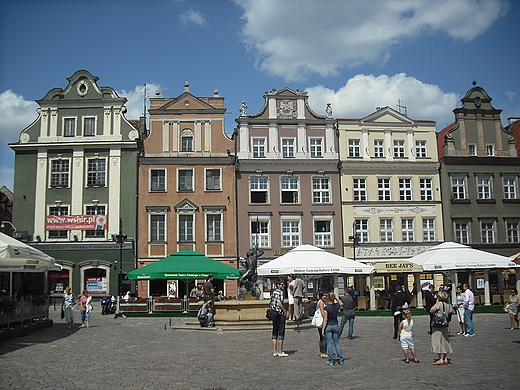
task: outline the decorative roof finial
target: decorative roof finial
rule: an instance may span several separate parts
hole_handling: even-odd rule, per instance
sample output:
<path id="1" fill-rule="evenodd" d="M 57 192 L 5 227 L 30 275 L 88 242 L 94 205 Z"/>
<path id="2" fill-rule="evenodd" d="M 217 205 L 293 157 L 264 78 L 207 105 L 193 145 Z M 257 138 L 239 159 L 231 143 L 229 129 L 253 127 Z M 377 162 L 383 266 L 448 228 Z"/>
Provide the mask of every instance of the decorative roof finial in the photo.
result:
<path id="1" fill-rule="evenodd" d="M 475 87 L 477 83 L 475 79 L 474 78 L 472 83 Z"/>

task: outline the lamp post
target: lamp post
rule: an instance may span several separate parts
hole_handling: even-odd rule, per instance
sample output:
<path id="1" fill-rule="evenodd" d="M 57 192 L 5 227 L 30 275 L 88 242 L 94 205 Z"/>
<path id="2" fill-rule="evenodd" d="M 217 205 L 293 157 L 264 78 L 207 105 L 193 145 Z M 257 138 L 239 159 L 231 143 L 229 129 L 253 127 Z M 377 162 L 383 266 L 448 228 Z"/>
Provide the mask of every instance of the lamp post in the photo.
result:
<path id="1" fill-rule="evenodd" d="M 119 232 L 117 235 L 113 235 L 112 238 L 118 245 L 119 243 L 119 264 L 118 287 L 118 291 L 119 297 L 123 297 L 122 288 L 122 265 L 123 251 L 123 247 L 124 243 L 127 238 L 127 235 L 122 233 L 122 220 L 120 217 L 119 226 Z"/>
<path id="2" fill-rule="evenodd" d="M 11 229 L 10 228 L 11 231 L 9 235 L 13 236 L 15 235 L 17 230 L 15 226 L 9 221 L 1 221 L 1 225 L 0 226 L 4 234 L 8 234 L 6 230 L 10 230 L 8 229 L 6 229 L 6 224 L 10 225 Z"/>
<path id="3" fill-rule="evenodd" d="M 353 235 L 349 236 L 349 239 L 354 241 L 352 245 L 353 247 L 353 260 L 356 261 L 356 246 L 359 246 L 360 240 L 360 235 L 357 231 L 356 233 L 356 221 L 354 221 L 353 224 Z"/>

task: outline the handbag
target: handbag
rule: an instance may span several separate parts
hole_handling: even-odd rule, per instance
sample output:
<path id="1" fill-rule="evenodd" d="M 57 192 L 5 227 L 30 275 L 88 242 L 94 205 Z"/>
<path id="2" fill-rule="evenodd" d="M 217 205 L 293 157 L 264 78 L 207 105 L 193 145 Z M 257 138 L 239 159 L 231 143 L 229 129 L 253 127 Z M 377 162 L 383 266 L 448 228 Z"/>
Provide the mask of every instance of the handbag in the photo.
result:
<path id="1" fill-rule="evenodd" d="M 61 312 L 61 319 L 64 319 L 65 315 L 64 309 L 62 307 Z"/>
<path id="2" fill-rule="evenodd" d="M 318 328 L 322 327 L 323 323 L 323 316 L 322 316 L 320 308 L 317 307 L 311 321 L 311 325 Z"/>
<path id="3" fill-rule="evenodd" d="M 440 315 L 436 313 L 433 317 L 431 322 L 431 326 L 436 328 L 443 327 L 448 327 L 449 325 L 448 317 L 445 312 L 444 301 L 443 303 L 443 313 Z"/>
<path id="4" fill-rule="evenodd" d="M 266 318 L 270 321 L 275 321 L 280 315 L 277 311 L 270 308 L 266 310 Z"/>

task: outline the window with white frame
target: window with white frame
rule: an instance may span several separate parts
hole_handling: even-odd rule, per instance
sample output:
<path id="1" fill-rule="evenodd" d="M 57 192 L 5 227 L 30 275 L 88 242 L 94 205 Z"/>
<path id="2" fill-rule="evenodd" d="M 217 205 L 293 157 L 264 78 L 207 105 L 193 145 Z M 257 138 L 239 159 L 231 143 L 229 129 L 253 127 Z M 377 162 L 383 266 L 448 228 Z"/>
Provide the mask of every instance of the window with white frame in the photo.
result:
<path id="1" fill-rule="evenodd" d="M 393 219 L 389 218 L 381 218 L 380 221 L 380 238 L 381 242 L 393 242 Z"/>
<path id="2" fill-rule="evenodd" d="M 328 220 L 314 220 L 314 245 L 320 247 L 328 246 L 332 246 L 332 231 L 331 226 L 332 222 L 329 218 Z"/>
<path id="3" fill-rule="evenodd" d="M 289 177 L 283 175 L 280 179 L 281 195 L 281 203 L 299 203 L 299 178 L 291 176 Z"/>
<path id="4" fill-rule="evenodd" d="M 282 141 L 282 150 L 283 158 L 294 158 L 295 156 L 295 139 L 293 138 L 283 138 Z"/>
<path id="5" fill-rule="evenodd" d="M 465 243 L 469 243 L 469 222 L 467 221 L 455 221 L 454 224 L 455 242 L 465 244 Z"/>
<path id="6" fill-rule="evenodd" d="M 475 144 L 469 144 L 468 147 L 469 152 L 469 156 L 477 156 L 477 149 Z"/>
<path id="7" fill-rule="evenodd" d="M 402 218 L 401 221 L 402 242 L 412 242 L 415 240 L 414 237 L 414 219 L 412 218 Z"/>
<path id="8" fill-rule="evenodd" d="M 282 247 L 295 247 L 300 245 L 300 220 L 282 220 Z"/>
<path id="9" fill-rule="evenodd" d="M 433 218 L 423 218 L 422 220 L 423 232 L 423 241 L 426 242 L 430 242 L 435 241 L 435 219 Z"/>
<path id="10" fill-rule="evenodd" d="M 467 199 L 466 192 L 466 177 L 458 176 L 456 177 L 452 176 L 451 179 L 452 195 L 452 199 L 456 200 L 460 200 Z"/>
<path id="11" fill-rule="evenodd" d="M 194 190 L 193 179 L 193 169 L 179 169 L 178 172 L 178 191 L 192 191 Z"/>
<path id="12" fill-rule="evenodd" d="M 419 183 L 420 181 L 420 195 L 421 201 L 432 201 L 433 199 L 433 182 L 432 178 L 420 178 Z"/>
<path id="13" fill-rule="evenodd" d="M 193 138 L 194 140 L 193 131 L 190 129 L 183 129 L 181 133 L 181 151 L 184 152 L 192 152 L 194 151 L 193 146 Z"/>
<path id="14" fill-rule="evenodd" d="M 194 242 L 194 218 L 193 214 L 179 214 L 178 218 L 179 224 L 178 235 L 179 233 L 179 241 L 188 242 Z"/>
<path id="15" fill-rule="evenodd" d="M 88 166 L 87 171 L 87 186 L 105 186 L 106 182 L 106 160 L 101 158 L 97 158 L 93 159 L 88 159 L 87 166 Z"/>
<path id="16" fill-rule="evenodd" d="M 419 158 L 427 158 L 427 154 L 426 141 L 424 140 L 417 140 L 416 143 L 416 157 Z"/>
<path id="17" fill-rule="evenodd" d="M 356 201 L 366 201 L 367 199 L 367 191 L 366 178 L 353 178 L 353 200 Z"/>
<path id="18" fill-rule="evenodd" d="M 368 243 L 369 241 L 369 220 L 365 218 L 361 218 L 363 219 L 356 219 L 354 224 L 355 228 L 355 234 L 357 234 L 359 239 L 359 243 Z"/>
<path id="19" fill-rule="evenodd" d="M 69 159 L 60 159 L 56 160 L 51 160 L 51 187 L 68 187 L 69 183 Z"/>
<path id="20" fill-rule="evenodd" d="M 265 138 L 254 138 L 252 139 L 253 157 L 256 158 L 264 158 L 265 156 Z"/>
<path id="21" fill-rule="evenodd" d="M 383 201 L 390 201 L 391 199 L 390 178 L 378 178 L 378 200 Z"/>
<path id="22" fill-rule="evenodd" d="M 492 182 L 491 177 L 477 177 L 477 185 L 478 199 L 492 199 Z"/>
<path id="23" fill-rule="evenodd" d="M 385 157 L 384 156 L 384 147 L 383 140 L 374 140 L 374 157 L 379 158 Z"/>
<path id="24" fill-rule="evenodd" d="M 510 221 L 506 220 L 506 226 L 507 242 L 510 243 L 519 243 L 520 241 L 520 225 L 519 221 Z"/>
<path id="25" fill-rule="evenodd" d="M 165 176 L 166 178 L 166 173 L 165 169 L 151 169 L 150 172 L 150 191 L 153 192 L 162 192 L 166 190 L 166 183 Z"/>
<path id="26" fill-rule="evenodd" d="M 405 156 L 405 141 L 403 140 L 394 140 L 394 157 L 397 158 L 404 158 Z"/>
<path id="27" fill-rule="evenodd" d="M 348 144 L 349 142 L 349 157 L 360 157 L 360 140 L 358 139 L 349 139 Z"/>
<path id="28" fill-rule="evenodd" d="M 250 177 L 250 203 L 257 203 L 259 204 L 268 203 L 269 198 L 268 195 L 268 177 Z"/>
<path id="29" fill-rule="evenodd" d="M 207 168 L 205 171 L 205 185 L 206 191 L 219 191 L 222 189 L 221 182 L 221 170 L 217 168 Z"/>
<path id="30" fill-rule="evenodd" d="M 503 181 L 504 199 L 517 199 L 518 197 L 518 192 L 517 187 L 518 179 L 515 177 L 503 177 Z"/>
<path id="31" fill-rule="evenodd" d="M 68 206 L 52 206 L 50 207 L 49 208 L 49 215 L 54 216 L 69 215 L 69 210 Z M 69 230 L 49 230 L 48 233 L 49 238 L 63 239 L 68 237 Z"/>
<path id="32" fill-rule="evenodd" d="M 322 142 L 323 142 L 322 138 L 310 138 L 310 153 L 312 158 L 319 158 L 323 157 L 323 147 Z"/>
<path id="33" fill-rule="evenodd" d="M 312 177 L 312 191 L 313 203 L 330 203 L 331 201 L 330 177 Z"/>
<path id="34" fill-rule="evenodd" d="M 86 206 L 86 215 L 106 215 L 106 206 L 94 205 L 92 206 Z M 98 229 L 85 231 L 85 237 L 88 238 L 104 238 L 105 236 L 106 230 L 102 229 L 100 225 Z"/>
<path id="35" fill-rule="evenodd" d="M 494 145 L 486 145 L 486 148 L 487 156 L 495 156 L 495 150 Z"/>
<path id="36" fill-rule="evenodd" d="M 87 117 L 83 118 L 83 135 L 86 136 L 95 136 L 96 134 L 96 118 L 94 117 Z"/>
<path id="37" fill-rule="evenodd" d="M 270 247 L 269 221 L 270 220 L 251 220 L 251 248 L 256 246 L 266 248 Z"/>
<path id="38" fill-rule="evenodd" d="M 222 214 L 206 214 L 206 241 L 222 241 Z"/>
<path id="39" fill-rule="evenodd" d="M 76 132 L 76 118 L 64 118 L 64 125 L 63 136 L 66 137 L 74 137 Z"/>
<path id="40" fill-rule="evenodd" d="M 165 222 L 166 218 L 165 214 L 150 214 L 150 242 L 166 242 L 165 229 Z"/>
<path id="41" fill-rule="evenodd" d="M 490 221 L 489 220 L 485 221 L 480 221 L 481 233 L 481 242 L 486 244 L 490 244 L 495 243 L 495 225 L 494 221 Z"/>
<path id="42" fill-rule="evenodd" d="M 412 182 L 411 178 L 399 178 L 398 180 L 399 186 L 400 201 L 411 201 L 412 199 Z"/>

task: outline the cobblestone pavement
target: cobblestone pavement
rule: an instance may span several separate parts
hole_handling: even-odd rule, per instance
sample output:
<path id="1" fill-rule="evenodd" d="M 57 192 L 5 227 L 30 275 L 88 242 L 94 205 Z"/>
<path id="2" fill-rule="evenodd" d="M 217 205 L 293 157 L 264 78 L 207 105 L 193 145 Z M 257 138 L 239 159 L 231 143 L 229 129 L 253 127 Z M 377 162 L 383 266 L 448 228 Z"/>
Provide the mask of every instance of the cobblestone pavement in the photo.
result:
<path id="1" fill-rule="evenodd" d="M 170 326 L 185 320 L 162 318 L 116 318 L 102 315 L 97 311 L 93 313 L 90 329 L 67 328 L 58 311 L 50 310 L 54 326 L 28 336 L 0 343 L 0 389 L 7 389 L 239 389 L 376 389 L 380 388 L 409 389 L 519 389 L 520 329 L 510 331 L 508 314 L 475 314 L 476 337 L 466 338 L 455 334 L 459 324 L 452 324 L 451 339 L 454 353 L 449 355 L 451 362 L 448 366 L 432 366 L 435 355 L 431 352 L 428 331 L 428 316 L 415 316 L 414 338 L 420 364 L 405 364 L 400 344 L 392 338 L 392 317 L 357 317 L 355 321 L 354 340 L 343 337 L 340 341 L 347 364 L 329 366 L 319 357 L 317 329 L 287 332 L 284 348 L 289 357 L 273 357 L 269 331 L 244 331 L 202 332 L 195 330 L 172 330 Z"/>

